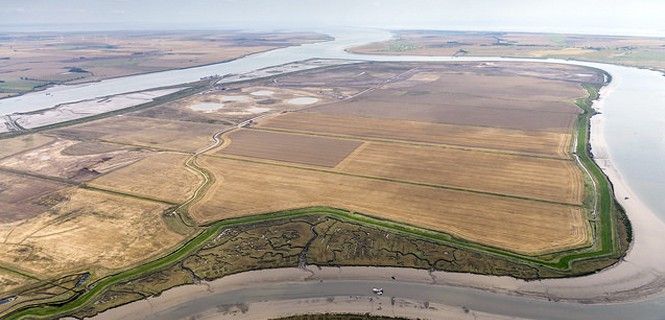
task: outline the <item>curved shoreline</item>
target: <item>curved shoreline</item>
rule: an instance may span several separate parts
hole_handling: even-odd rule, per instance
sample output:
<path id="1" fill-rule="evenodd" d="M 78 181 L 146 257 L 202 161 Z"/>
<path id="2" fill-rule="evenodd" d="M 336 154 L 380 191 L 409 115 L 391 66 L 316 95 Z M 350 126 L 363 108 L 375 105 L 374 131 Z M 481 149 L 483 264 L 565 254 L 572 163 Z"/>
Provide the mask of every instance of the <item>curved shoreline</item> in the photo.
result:
<path id="1" fill-rule="evenodd" d="M 350 311 L 378 315 L 430 318 L 466 317 L 479 316 L 492 319 L 503 318 L 558 318 L 539 313 L 544 308 L 557 311 L 561 307 L 595 308 L 593 312 L 603 315 L 603 308 L 624 308 L 627 304 L 613 304 L 591 305 L 565 302 L 543 298 L 524 297 L 518 290 L 508 296 L 508 303 L 521 300 L 526 301 L 526 308 L 514 312 L 510 308 L 499 305 L 494 300 L 484 304 L 483 299 L 492 299 L 500 301 L 505 292 L 450 283 L 441 279 L 445 274 L 421 270 L 401 268 L 351 267 L 327 267 L 319 268 L 308 265 L 308 269 L 286 268 L 245 272 L 198 284 L 176 287 L 156 296 L 130 303 L 118 308 L 111 309 L 92 318 L 97 320 L 114 319 L 180 319 L 188 317 L 223 319 L 238 317 L 238 313 L 232 314 L 219 311 L 234 306 L 243 306 L 242 319 L 265 319 L 296 314 Z M 385 296 L 377 297 L 371 291 L 371 287 L 384 287 Z M 631 309 L 654 308 L 653 305 L 635 303 Z M 601 317 L 605 319 L 623 319 L 621 315 Z M 391 305 L 394 300 L 404 302 L 396 307 Z M 563 319 L 571 317 L 569 313 L 562 311 Z M 505 281 L 509 282 L 511 278 L 503 277 Z M 481 301 L 469 301 L 470 297 Z M 493 308 L 498 308 L 498 312 L 493 312 Z"/>
<path id="2" fill-rule="evenodd" d="M 39 89 L 24 92 L 14 95 L 4 97 L 0 97 L 0 100 L 19 97 L 28 94 L 42 92 L 57 86 L 70 87 L 87 85 L 93 83 L 97 83 L 108 80 L 144 75 L 152 74 L 171 71 L 183 70 L 209 66 L 231 62 L 253 55 L 291 47 L 300 46 L 304 44 L 329 42 L 334 41 L 334 37 L 324 34 L 327 37 L 318 41 L 299 43 L 288 45 L 276 46 L 269 49 L 247 53 L 234 57 L 218 61 L 181 67 L 168 68 L 157 70 L 119 75 L 101 78 L 93 80 L 88 80 L 80 82 L 73 82 L 77 80 L 74 80 L 62 83 L 48 84 L 39 87 Z M 136 92 L 144 91 L 153 89 L 143 89 Z M 36 111 L 47 110 L 45 109 L 33 110 Z M 72 102 L 67 102 L 62 104 L 74 103 Z"/>

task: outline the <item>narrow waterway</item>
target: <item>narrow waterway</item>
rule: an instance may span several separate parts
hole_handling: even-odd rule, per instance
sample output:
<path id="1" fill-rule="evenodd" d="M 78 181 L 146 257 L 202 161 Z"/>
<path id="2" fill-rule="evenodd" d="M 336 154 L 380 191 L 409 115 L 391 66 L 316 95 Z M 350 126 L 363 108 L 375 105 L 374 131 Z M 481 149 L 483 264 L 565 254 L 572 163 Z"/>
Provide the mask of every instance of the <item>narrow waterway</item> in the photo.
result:
<path id="1" fill-rule="evenodd" d="M 592 144 L 595 157 L 615 185 L 618 199 L 626 209 L 634 227 L 635 241 L 624 262 L 596 274 L 578 278 L 526 282 L 514 279 L 462 274 L 437 273 L 438 285 L 415 282 L 385 283 L 396 296 L 409 299 L 435 301 L 449 305 L 465 305 L 487 313 L 519 317 L 553 319 L 573 318 L 580 319 L 665 319 L 665 298 L 661 295 L 665 283 L 665 223 L 665 168 L 662 164 L 665 158 L 665 78 L 660 73 L 648 70 L 604 64 L 558 60 L 531 60 L 527 59 L 426 57 L 353 55 L 342 51 L 345 47 L 387 39 L 391 34 L 375 30 L 334 33 L 335 41 L 274 50 L 221 64 L 106 80 L 101 82 L 76 86 L 59 86 L 24 96 L 0 100 L 0 114 L 41 109 L 60 103 L 193 81 L 208 75 L 246 72 L 256 69 L 311 58 L 340 58 L 379 61 L 534 61 L 542 63 L 561 63 L 581 65 L 602 69 L 612 74 L 613 82 L 601 92 L 601 100 L 595 105 L 603 113 L 592 120 Z M 366 289 L 378 280 L 362 274 L 349 273 L 356 280 L 350 283 L 343 279 L 319 282 L 297 281 L 270 284 L 271 291 L 258 277 L 237 291 L 221 290 L 209 295 L 194 295 L 182 301 L 150 299 L 152 305 L 161 304 L 168 310 L 186 310 L 192 315 L 212 306 L 210 300 L 227 303 L 333 296 L 370 294 Z M 377 268 L 375 273 L 385 272 L 384 268 Z M 546 299 L 560 300 L 556 304 Z"/>

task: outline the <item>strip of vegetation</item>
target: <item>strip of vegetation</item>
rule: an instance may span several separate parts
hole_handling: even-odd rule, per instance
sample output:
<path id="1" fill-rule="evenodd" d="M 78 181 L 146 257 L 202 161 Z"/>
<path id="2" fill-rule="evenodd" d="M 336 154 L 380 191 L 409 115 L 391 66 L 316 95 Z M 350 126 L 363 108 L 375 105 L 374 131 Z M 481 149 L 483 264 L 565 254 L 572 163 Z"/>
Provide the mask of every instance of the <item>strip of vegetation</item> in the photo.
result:
<path id="1" fill-rule="evenodd" d="M 630 225 L 621 209 L 615 202 L 609 182 L 600 169 L 592 160 L 588 147 L 589 121 L 593 114 L 592 101 L 598 97 L 598 87 L 586 86 L 590 96 L 577 102 L 584 112 L 578 119 L 577 133 L 578 137 L 577 154 L 596 182 L 599 219 L 593 221 L 596 241 L 590 247 L 536 257 L 525 256 L 504 250 L 473 243 L 439 232 L 328 207 L 311 207 L 223 220 L 209 225 L 174 252 L 140 266 L 96 281 L 72 298 L 65 301 L 23 307 L 8 315 L 6 319 L 44 319 L 73 315 L 79 317 L 93 315 L 106 309 L 154 295 L 174 286 L 214 279 L 235 273 L 251 270 L 312 264 L 323 266 L 355 265 L 408 267 L 435 270 L 509 276 L 525 279 L 537 279 L 576 276 L 591 273 L 613 264 L 623 256 L 631 239 Z"/>

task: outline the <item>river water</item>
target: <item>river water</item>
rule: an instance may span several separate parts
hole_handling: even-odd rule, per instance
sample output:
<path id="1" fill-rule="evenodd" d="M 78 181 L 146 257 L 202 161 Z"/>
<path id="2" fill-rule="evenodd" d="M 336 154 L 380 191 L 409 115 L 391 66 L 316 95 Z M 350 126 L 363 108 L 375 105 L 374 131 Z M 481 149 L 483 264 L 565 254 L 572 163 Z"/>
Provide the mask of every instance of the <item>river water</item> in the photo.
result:
<path id="1" fill-rule="evenodd" d="M 558 60 L 534 60 L 544 62 L 574 64 L 599 68 L 609 72 L 613 78 L 610 88 L 602 92 L 602 134 L 605 145 L 603 151 L 627 186 L 661 221 L 665 219 L 665 136 L 665 79 L 661 73 L 649 70 L 595 63 Z M 51 107 L 56 104 L 195 81 L 205 76 L 247 72 L 257 69 L 312 58 L 341 58 L 359 60 L 388 61 L 535 61 L 527 59 L 478 58 L 472 57 L 454 58 L 448 57 L 380 56 L 357 55 L 346 53 L 343 49 L 350 46 L 388 39 L 391 34 L 379 30 L 331 32 L 335 37 L 335 41 L 285 48 L 248 56 L 234 61 L 201 67 L 132 76 L 73 86 L 56 86 L 41 92 L 0 100 L 0 115 L 16 112 L 25 112 Z M 653 297 L 648 300 L 617 305 L 599 305 L 589 306 L 571 303 L 548 303 L 483 291 L 474 292 L 467 305 L 475 305 L 487 312 L 531 317 L 535 314 L 521 314 L 519 310 L 542 310 L 538 317 L 555 319 L 566 314 L 574 314 L 579 318 L 625 319 L 631 317 L 638 319 L 665 319 L 665 297 Z M 636 264 L 622 265 L 605 273 L 624 273 L 630 268 L 644 268 L 645 272 L 662 273 L 663 251 L 646 253 L 633 249 L 627 258 Z M 581 292 L 589 288 L 583 286 L 587 277 L 592 285 L 599 276 L 594 275 L 574 280 L 551 280 L 553 287 L 563 282 L 569 290 L 579 283 Z M 452 297 L 471 294 L 443 286 L 438 288 L 441 294 Z M 636 244 L 640 237 L 640 229 L 649 229 L 649 223 L 636 221 Z M 651 236 L 665 237 L 664 233 L 645 233 Z M 306 293 L 311 283 L 300 287 Z M 634 213 L 631 217 L 641 218 Z M 646 243 L 651 239 L 641 239 Z"/>

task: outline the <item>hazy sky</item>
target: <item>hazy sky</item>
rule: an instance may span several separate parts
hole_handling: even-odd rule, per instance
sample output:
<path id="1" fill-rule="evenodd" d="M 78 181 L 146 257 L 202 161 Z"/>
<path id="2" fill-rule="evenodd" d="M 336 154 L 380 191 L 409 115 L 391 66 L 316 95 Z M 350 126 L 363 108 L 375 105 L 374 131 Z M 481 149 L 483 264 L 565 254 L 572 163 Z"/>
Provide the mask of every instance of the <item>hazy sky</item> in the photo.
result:
<path id="1" fill-rule="evenodd" d="M 53 24 L 68 24 L 68 29 L 87 28 L 120 29 L 151 28 L 227 28 L 231 27 L 250 28 L 299 28 L 317 26 L 359 26 L 455 29 L 544 31 L 591 33 L 665 35 L 665 0 L 626 0 L 622 1 L 602 0 L 432 0 L 186 0 L 0 0 L 0 31 L 13 29 L 10 25 L 40 24 L 42 29 L 54 29 Z"/>

